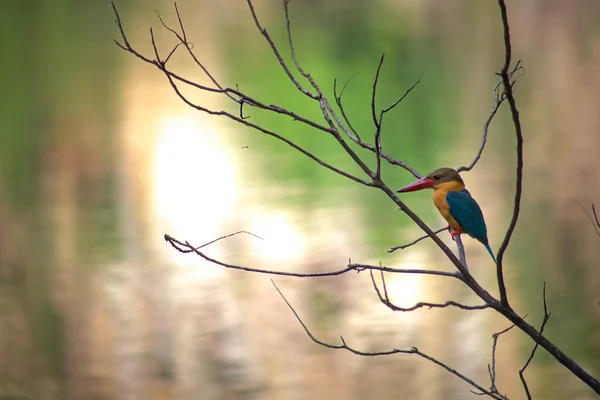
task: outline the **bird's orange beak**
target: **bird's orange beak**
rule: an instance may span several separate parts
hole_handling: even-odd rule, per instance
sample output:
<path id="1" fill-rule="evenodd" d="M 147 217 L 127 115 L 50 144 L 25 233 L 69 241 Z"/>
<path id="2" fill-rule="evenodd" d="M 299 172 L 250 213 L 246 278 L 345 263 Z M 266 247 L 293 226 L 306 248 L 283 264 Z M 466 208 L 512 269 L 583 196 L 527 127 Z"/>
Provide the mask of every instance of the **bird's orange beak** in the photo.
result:
<path id="1" fill-rule="evenodd" d="M 409 192 L 416 191 L 424 189 L 433 188 L 434 184 L 433 180 L 426 177 L 418 180 L 402 188 L 397 191 L 398 193 L 405 192 Z"/>

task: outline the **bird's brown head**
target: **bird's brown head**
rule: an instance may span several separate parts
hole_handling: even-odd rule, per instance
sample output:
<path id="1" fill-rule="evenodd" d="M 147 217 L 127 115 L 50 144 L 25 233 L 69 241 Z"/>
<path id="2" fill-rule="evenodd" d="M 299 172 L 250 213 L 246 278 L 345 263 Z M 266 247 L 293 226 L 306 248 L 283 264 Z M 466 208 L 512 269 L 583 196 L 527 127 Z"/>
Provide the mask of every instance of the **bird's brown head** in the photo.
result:
<path id="1" fill-rule="evenodd" d="M 464 182 L 457 171 L 451 168 L 443 167 L 433 171 L 426 176 L 398 190 L 397 192 L 410 192 L 430 188 L 437 189 L 441 184 L 447 183 L 456 182 L 464 187 Z"/>

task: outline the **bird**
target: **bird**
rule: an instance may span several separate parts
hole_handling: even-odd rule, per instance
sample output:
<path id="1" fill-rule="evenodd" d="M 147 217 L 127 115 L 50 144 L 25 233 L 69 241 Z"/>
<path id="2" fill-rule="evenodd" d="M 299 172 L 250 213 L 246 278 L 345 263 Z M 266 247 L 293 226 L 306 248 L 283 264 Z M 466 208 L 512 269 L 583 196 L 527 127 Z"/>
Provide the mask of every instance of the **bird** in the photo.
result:
<path id="1" fill-rule="evenodd" d="M 426 176 L 398 190 L 397 193 L 411 192 L 431 188 L 434 190 L 433 195 L 433 202 L 444 219 L 448 222 L 450 231 L 453 238 L 461 233 L 465 233 L 482 243 L 496 264 L 496 259 L 488 241 L 487 234 L 487 229 L 483 214 L 478 204 L 466 188 L 463 180 L 458 172 L 452 168 L 444 167 L 433 171 Z"/>

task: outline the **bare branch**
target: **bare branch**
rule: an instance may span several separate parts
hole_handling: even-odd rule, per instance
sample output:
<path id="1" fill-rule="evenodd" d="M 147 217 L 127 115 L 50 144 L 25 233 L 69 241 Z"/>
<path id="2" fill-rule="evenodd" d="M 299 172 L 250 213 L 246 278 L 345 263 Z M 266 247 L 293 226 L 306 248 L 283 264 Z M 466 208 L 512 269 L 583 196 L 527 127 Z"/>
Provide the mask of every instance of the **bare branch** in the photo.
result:
<path id="1" fill-rule="evenodd" d="M 489 127 L 499 108 L 505 99 L 505 97 L 501 97 L 500 99 L 496 100 L 491 112 L 484 124 L 483 131 L 482 140 L 479 149 L 474 158 L 472 162 L 468 165 L 457 168 L 457 172 L 470 171 L 474 167 L 481 157 L 484 149 L 487 142 L 488 131 Z"/>
<path id="2" fill-rule="evenodd" d="M 237 232 L 225 235 L 217 238 L 199 246 L 188 249 L 182 248 L 176 248 L 182 253 L 190 253 L 210 245 L 221 240 L 229 238 L 239 234 L 246 234 L 252 236 L 261 240 L 264 240 L 264 238 L 250 232 L 246 231 L 237 231 Z M 173 246 L 173 242 L 179 243 L 168 235 L 165 235 L 165 240 L 169 241 Z"/>
<path id="3" fill-rule="evenodd" d="M 353 270 L 359 272 L 368 268 L 369 267 L 362 266 L 358 267 L 350 265 L 343 269 L 335 271 L 319 273 L 301 273 L 267 270 L 263 269 L 240 266 L 223 262 L 215 259 L 198 250 L 206 245 L 196 247 L 187 242 L 188 241 L 182 242 L 165 233 L 164 238 L 173 248 L 182 253 L 188 253 L 192 252 L 206 260 L 217 265 L 227 268 L 232 269 L 265 274 L 285 276 L 304 277 L 321 277 L 342 275 L 343 274 Z"/>
<path id="4" fill-rule="evenodd" d="M 497 264 L 496 269 L 501 303 L 507 306 L 509 305 L 503 273 L 503 258 L 516 226 L 519 216 L 522 193 L 523 167 L 523 137 L 519 114 L 513 92 L 511 81 L 512 74 L 508 74 L 512 57 L 512 51 L 510 37 L 510 32 L 505 0 L 498 0 L 501 13 L 502 24 L 504 33 L 505 57 L 504 65 L 499 73 L 503 83 L 504 89 L 504 93 L 508 102 L 513 122 L 515 128 L 517 161 L 516 170 L 516 184 L 513 212 L 511 220 L 504 239 L 497 254 Z"/>
<path id="5" fill-rule="evenodd" d="M 379 120 L 377 116 L 376 105 L 376 95 L 379 77 L 380 71 L 384 61 L 385 53 L 380 58 L 379 63 L 377 67 L 376 72 L 372 86 L 371 107 L 372 120 L 376 128 L 376 131 L 380 130 L 380 124 Z"/>
<path id="6" fill-rule="evenodd" d="M 374 186 L 374 184 L 350 174 L 324 161 L 305 149 L 301 147 L 292 141 L 280 135 L 257 124 L 252 123 L 247 120 L 247 118 L 242 118 L 225 111 L 214 111 L 193 103 L 186 98 L 181 92 L 169 74 L 165 73 L 172 87 L 176 93 L 185 103 L 194 108 L 212 115 L 217 115 L 224 116 L 230 119 L 259 131 L 275 138 L 287 144 L 306 156 L 317 162 L 320 165 L 356 182 L 360 183 L 366 186 Z"/>
<path id="7" fill-rule="evenodd" d="M 357 143 L 362 143 L 360 136 L 357 130 L 353 126 L 348 117 L 343 106 L 342 97 L 347 86 L 350 82 L 358 73 L 356 73 L 349 79 L 346 82 L 343 86 L 341 91 L 339 95 L 337 93 L 337 79 L 334 79 L 334 83 L 333 88 L 335 100 L 337 105 L 341 112 L 345 122 L 352 133 L 354 137 L 350 136 L 353 141 Z"/>
<path id="8" fill-rule="evenodd" d="M 370 274 L 373 286 L 381 302 L 393 311 L 409 312 L 426 307 L 430 309 L 435 308 L 455 307 L 464 310 L 481 310 L 489 308 L 491 307 L 487 304 L 472 306 L 466 305 L 450 300 L 443 303 L 423 302 L 419 302 L 412 306 L 406 308 L 397 306 L 390 301 L 388 294 L 387 287 L 384 276 L 384 272 L 380 270 L 383 289 L 383 296 L 375 280 L 372 268 Z"/>
<path id="9" fill-rule="evenodd" d="M 380 119 L 380 123 L 382 122 L 383 114 L 384 114 L 390 111 L 394 108 L 405 99 L 412 90 L 415 89 L 418 84 L 420 84 L 422 74 L 421 74 L 415 83 L 407 89 L 405 91 L 400 97 L 386 108 L 384 108 L 381 112 Z"/>
<path id="10" fill-rule="evenodd" d="M 284 71 L 288 77 L 293 83 L 297 89 L 307 96 L 313 99 L 318 100 L 320 95 L 314 94 L 310 92 L 301 85 L 296 79 L 283 59 L 280 53 L 272 39 L 265 28 L 263 28 L 256 14 L 253 4 L 251 0 L 246 0 L 251 13 L 253 19 L 256 26 L 259 31 L 263 36 L 270 46 L 272 51 L 276 57 Z"/>
<path id="11" fill-rule="evenodd" d="M 305 273 L 278 271 L 261 269 L 230 264 L 212 258 L 199 250 L 219 240 L 228 238 L 237 234 L 244 233 L 251 235 L 263 240 L 260 236 L 244 231 L 240 231 L 216 239 L 199 246 L 195 246 L 186 241 L 181 241 L 167 234 L 164 235 L 164 239 L 176 250 L 184 254 L 193 253 L 214 264 L 227 268 L 265 274 L 276 275 L 300 277 L 324 277 L 341 275 L 351 271 L 361 272 L 367 270 L 374 270 L 393 273 L 432 275 L 455 278 L 462 281 L 462 277 L 458 274 L 444 271 L 430 270 L 396 268 L 349 262 L 345 268 L 334 271 L 315 273 Z"/>
<path id="12" fill-rule="evenodd" d="M 342 98 L 345 90 L 352 78 L 358 74 L 357 73 L 345 83 L 339 95 L 337 92 L 337 80 L 334 80 L 334 95 L 336 103 L 342 114 L 342 117 L 348 126 L 347 130 L 338 120 L 338 124 L 356 144 L 363 148 L 371 151 L 377 154 L 377 148 L 374 146 L 361 140 L 360 136 L 356 129 L 354 128 L 347 115 L 343 103 Z M 420 178 L 421 174 L 405 163 L 392 157 L 383 151 L 383 149 L 379 148 L 379 156 L 385 159 L 389 164 L 398 166 L 409 172 L 414 176 Z M 418 81 L 410 87 L 400 98 L 385 110 L 387 112 L 397 105 L 419 82 Z"/>
<path id="13" fill-rule="evenodd" d="M 458 172 L 469 171 L 475 166 L 481 157 L 487 141 L 489 127 L 498 110 L 507 97 L 505 92 L 499 93 L 499 88 L 503 81 L 501 79 L 494 88 L 494 105 L 490 114 L 484 124 L 482 139 L 479 149 L 471 163 L 467 166 L 462 166 L 456 169 Z M 509 80 L 518 71 L 525 71 L 520 60 L 519 60 L 511 72 L 509 72 Z M 515 82 L 511 82 L 511 87 L 514 86 Z"/>
<path id="14" fill-rule="evenodd" d="M 355 263 L 348 264 L 348 266 L 355 270 L 359 271 L 366 270 L 375 270 L 384 272 L 395 273 L 414 274 L 429 275 L 433 275 L 445 277 L 449 277 L 456 278 L 462 281 L 463 280 L 459 272 L 450 272 L 433 270 L 417 269 L 410 269 L 394 268 L 382 266 L 376 266 L 372 265 Z"/>
<path id="15" fill-rule="evenodd" d="M 387 253 L 391 253 L 397 250 L 402 250 L 414 245 L 425 239 L 430 238 L 430 236 L 428 235 L 424 235 L 406 244 L 392 247 Z M 439 229 L 433 232 L 437 234 L 443 231 L 447 230 L 447 226 Z"/>
<path id="16" fill-rule="evenodd" d="M 373 173 L 357 154 L 349 147 L 337 130 L 333 121 L 334 120 L 343 132 L 354 141 L 356 139 L 353 135 L 352 130 L 347 128 L 334 110 L 318 85 L 311 75 L 302 68 L 296 56 L 292 38 L 290 18 L 289 15 L 289 0 L 283 0 L 284 11 L 286 22 L 286 28 L 291 56 L 298 71 L 306 78 L 317 93 L 316 99 L 319 103 L 323 117 L 330 127 L 330 132 L 336 139 L 346 152 L 364 172 L 372 178 L 375 177 Z M 379 171 L 375 176 L 379 178 Z M 378 162 L 378 171 L 380 166 Z"/>
<path id="17" fill-rule="evenodd" d="M 319 164 L 341 175 L 367 186 L 374 186 L 373 183 L 363 180 L 337 168 L 325 162 L 292 141 L 282 136 L 259 125 L 249 122 L 242 116 L 238 117 L 226 111 L 214 111 L 191 102 L 184 96 L 175 82 L 173 78 L 178 79 L 176 75 L 167 70 L 164 63 L 160 58 L 154 37 L 153 30 L 150 30 L 152 44 L 156 59 L 151 60 L 139 55 L 139 57 L 154 65 L 164 73 L 175 92 L 186 104 L 200 111 L 213 115 L 224 116 L 237 122 L 264 133 L 286 143 L 287 144 L 315 161 Z M 252 98 L 244 96 L 244 99 L 250 102 L 253 106 L 260 106 L 271 111 L 285 114 L 291 116 L 292 113 L 280 107 L 274 106 L 262 106 Z M 345 147 L 354 160 L 361 166 L 366 173 L 370 176 L 371 172 L 352 150 L 348 149 L 346 144 Z M 337 137 L 340 135 L 331 131 L 326 128 L 315 124 L 311 121 L 302 117 L 295 118 L 321 130 L 332 133 Z M 126 49 L 134 54 L 139 54 L 128 45 Z M 121 26 L 120 28 L 124 39 L 127 43 Z M 234 90 L 227 88 L 226 91 L 232 92 Z M 344 147 L 343 140 L 339 140 Z M 180 80 L 190 82 L 183 79 Z M 213 91 L 218 91 L 214 88 Z"/>
<path id="18" fill-rule="evenodd" d="M 516 326 L 514 324 L 501 331 L 497 332 L 492 335 L 493 341 L 492 345 L 491 360 L 491 364 L 488 364 L 488 370 L 490 377 L 490 392 L 498 393 L 496 382 L 496 349 L 498 340 L 500 336 L 506 333 Z"/>
<path id="19" fill-rule="evenodd" d="M 381 137 L 381 132 L 384 115 L 398 105 L 420 82 L 420 78 L 408 89 L 397 100 L 387 107 L 381 110 L 377 116 L 376 100 L 377 88 L 379 81 L 379 77 L 384 60 L 386 54 L 382 54 L 377 68 L 372 87 L 371 108 L 372 117 L 375 127 L 375 146 L 374 150 L 376 154 L 376 161 L 377 163 L 376 176 L 379 180 L 381 176 L 381 160 L 382 156 Z M 391 163 L 401 166 L 406 169 L 414 175 L 420 177 L 416 172 L 401 162 L 397 163 Z M 338 106 L 342 102 L 338 102 Z M 360 145 L 361 143 L 356 142 Z M 363 146 L 365 148 L 369 148 L 364 146 Z"/>
<path id="20" fill-rule="evenodd" d="M 336 103 L 342 114 L 343 119 L 346 123 L 351 134 L 348 135 L 356 144 L 365 149 L 376 152 L 376 147 L 361 140 L 359 133 L 353 126 L 346 113 L 342 100 L 343 95 L 346 88 L 352 78 L 350 78 L 344 85 L 339 95 L 337 92 L 337 80 L 334 80 L 334 95 Z M 420 178 L 421 174 L 405 163 L 392 157 L 386 153 L 380 148 L 379 153 L 380 157 L 384 158 L 389 164 L 399 166 L 411 173 L 414 177 Z"/>
<path id="21" fill-rule="evenodd" d="M 181 34 L 180 34 L 174 29 L 169 27 L 163 20 L 161 15 L 157 12 L 158 17 L 163 27 L 176 36 L 180 43 L 176 47 L 180 44 L 183 44 L 186 48 L 190 56 L 194 62 L 220 91 L 233 101 L 240 102 L 240 108 L 243 103 L 243 98 L 241 101 L 235 98 L 231 93 L 227 92 L 224 88 L 210 72 L 202 62 L 198 59 L 193 51 L 194 45 L 187 40 L 187 34 L 176 2 L 175 1 L 174 6 Z"/>
<path id="22" fill-rule="evenodd" d="M 526 395 L 528 400 L 532 399 L 524 374 L 525 371 L 533 359 L 536 353 L 536 351 L 539 345 L 540 344 L 536 343 L 533 348 L 531 352 L 529 357 L 524 365 L 519 371 L 519 376 L 523 386 Z M 543 288 L 543 302 L 544 316 L 540 328 L 539 333 L 542 334 L 549 319 L 551 314 L 548 311 L 547 303 L 546 298 L 546 284 L 544 281 Z"/>
<path id="23" fill-rule="evenodd" d="M 296 319 L 300 324 L 309 338 L 315 343 L 324 347 L 337 350 L 345 350 L 357 355 L 366 357 L 392 355 L 397 354 L 413 354 L 425 359 L 443 368 L 447 371 L 470 385 L 477 390 L 494 399 L 501 400 L 506 400 L 495 393 L 489 391 L 468 377 L 435 358 L 427 354 L 420 351 L 416 346 L 409 349 L 395 349 L 377 352 L 366 352 L 358 350 L 348 345 L 343 337 L 340 336 L 341 344 L 337 345 L 328 343 L 321 340 L 314 336 L 300 317 L 296 311 L 272 279 L 272 283 L 283 300 L 294 315 Z"/>
<path id="24" fill-rule="evenodd" d="M 323 98 L 322 94 L 318 86 L 310 74 L 305 71 L 301 66 L 296 57 L 295 50 L 292 38 L 291 27 L 289 12 L 289 0 L 283 0 L 284 11 L 286 22 L 286 30 L 288 39 L 288 43 L 292 59 L 298 71 L 308 80 L 312 87 L 316 90 L 318 95 L 317 98 Z"/>
<path id="25" fill-rule="evenodd" d="M 600 236 L 600 222 L 599 220 L 596 212 L 594 203 L 591 204 L 591 209 L 593 214 L 593 218 L 590 214 L 583 206 L 579 201 L 576 201 L 576 202 L 586 215 L 588 219 L 592 225 L 597 235 Z"/>

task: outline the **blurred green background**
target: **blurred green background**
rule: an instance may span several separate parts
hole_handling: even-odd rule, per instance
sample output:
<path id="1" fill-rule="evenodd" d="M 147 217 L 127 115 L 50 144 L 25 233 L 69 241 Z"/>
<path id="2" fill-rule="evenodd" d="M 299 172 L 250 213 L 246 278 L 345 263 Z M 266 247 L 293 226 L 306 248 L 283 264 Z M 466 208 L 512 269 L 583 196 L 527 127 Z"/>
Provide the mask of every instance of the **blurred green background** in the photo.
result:
<path id="1" fill-rule="evenodd" d="M 161 72 L 119 49 L 111 39 L 120 39 L 110 2 L 65 0 L 49 2 L 7 0 L 0 5 L 0 273 L 0 398 L 43 399 L 398 399 L 477 398 L 465 384 L 427 362 L 407 356 L 364 358 L 318 347 L 310 341 L 265 276 L 226 270 L 195 257 L 179 255 L 161 239 L 164 232 L 199 245 L 227 233 L 245 229 L 265 238 L 238 235 L 207 248 L 208 254 L 228 262 L 269 269 L 297 271 L 323 271 L 343 268 L 348 260 L 400 267 L 452 269 L 439 250 L 426 241 L 403 252 L 386 251 L 421 234 L 384 195 L 339 177 L 271 138 L 216 117 L 204 116 L 180 102 Z M 526 2 L 508 1 L 514 58 L 523 60 L 526 73 L 517 77 L 516 96 L 524 130 L 525 168 L 522 216 L 504 262 L 513 305 L 536 327 L 542 319 L 542 284 L 546 282 L 551 318 L 546 331 L 551 340 L 593 374 L 600 375 L 600 240 L 584 211 L 600 201 L 600 74 L 600 4 L 592 0 L 534 0 Z M 386 53 L 378 96 L 379 106 L 390 103 L 421 77 L 421 84 L 386 118 L 381 142 L 388 153 L 425 173 L 439 166 L 468 165 L 479 147 L 483 125 L 493 106 L 492 90 L 505 57 L 497 2 L 466 0 L 429 1 L 291 0 L 296 55 L 333 101 L 333 80 L 349 82 L 344 99 L 351 121 L 365 139 L 373 136 L 369 93 L 380 54 Z M 367 274 L 315 280 L 280 278 L 275 280 L 315 334 L 336 344 L 342 334 L 351 346 L 367 351 L 418 347 L 487 386 L 492 334 L 509 324 L 492 313 L 432 309 L 397 316 L 378 302 Z M 294 89 L 254 25 L 245 0 L 183 0 L 177 3 L 196 54 L 224 86 L 236 86 L 268 104 L 279 104 L 319 120 L 319 105 Z M 492 248 L 499 248 L 511 214 L 514 194 L 515 140 L 507 109 L 503 107 L 491 126 L 488 144 L 476 169 L 462 176 L 485 212 Z M 153 27 L 163 57 L 176 42 L 157 20 L 155 8 L 173 28 L 177 21 L 172 2 L 123 0 L 116 3 L 131 44 L 151 56 L 149 27 Z M 265 125 L 346 170 L 361 174 L 332 139 L 297 122 L 245 108 L 252 122 Z M 534 395 L 543 399 L 592 398 L 593 393 L 541 350 L 527 373 Z M 439 278 L 387 277 L 393 299 L 404 307 L 423 300 L 477 302 L 460 284 Z M 517 373 L 530 352 L 531 342 L 514 329 L 499 340 L 497 387 L 516 399 L 524 397 Z M 289 62 L 282 5 L 279 0 L 256 0 L 256 12 Z M 472 271 L 485 287 L 495 294 L 494 271 L 481 245 L 465 239 Z M 406 194 L 406 202 L 435 228 L 443 226 L 426 193 Z M 170 63 L 177 72 L 200 83 L 209 81 L 181 48 Z M 238 110 L 222 97 L 185 90 L 192 100 L 212 109 Z M 399 187 L 413 180 L 409 173 L 386 165 L 382 173 L 387 183 Z"/>

